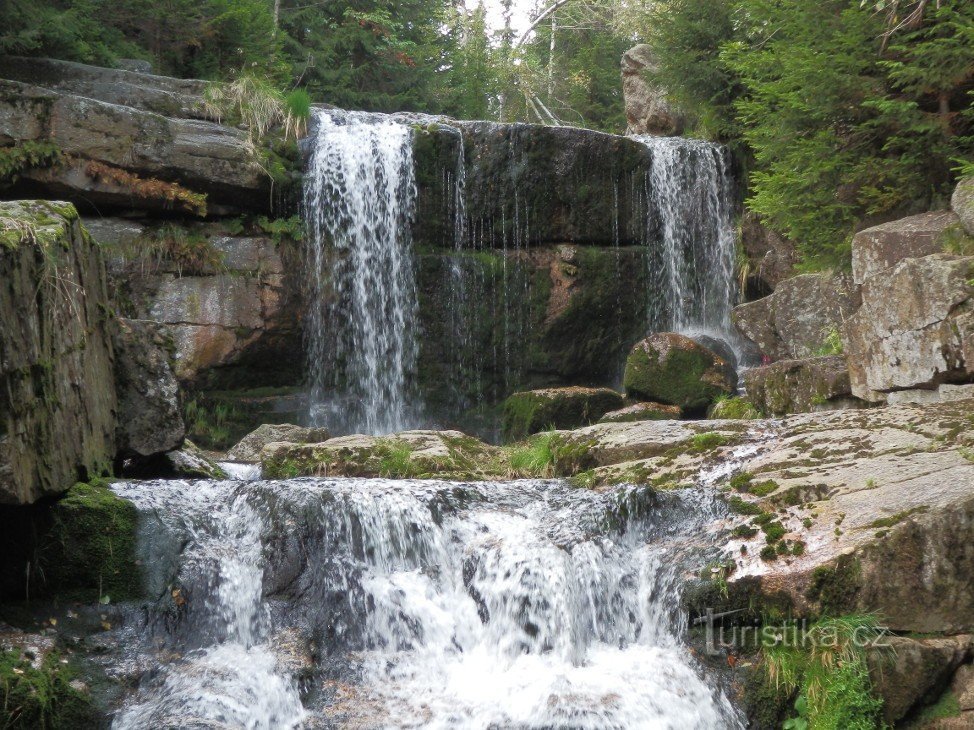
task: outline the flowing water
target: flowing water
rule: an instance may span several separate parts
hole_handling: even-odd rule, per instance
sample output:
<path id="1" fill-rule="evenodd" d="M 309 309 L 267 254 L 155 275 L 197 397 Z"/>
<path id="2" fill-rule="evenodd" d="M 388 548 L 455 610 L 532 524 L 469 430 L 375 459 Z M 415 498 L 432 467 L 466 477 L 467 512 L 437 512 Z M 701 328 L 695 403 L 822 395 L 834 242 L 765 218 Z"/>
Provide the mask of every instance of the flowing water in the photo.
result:
<path id="1" fill-rule="evenodd" d="M 737 728 L 742 721 L 720 690 L 706 676 L 684 643 L 685 626 L 678 605 L 681 571 L 695 566 L 712 549 L 702 525 L 722 514 L 719 501 L 696 490 L 660 494 L 630 487 L 604 493 L 574 489 L 560 481 L 518 481 L 496 484 L 311 478 L 277 482 L 259 481 L 120 483 L 113 489 L 136 504 L 143 518 L 142 547 L 154 551 L 155 563 L 176 565 L 173 581 L 185 603 L 156 620 L 132 620 L 130 644 L 156 664 L 115 717 L 114 727 L 381 728 Z"/>
<path id="2" fill-rule="evenodd" d="M 411 127 L 388 116 L 353 112 L 314 110 L 314 146 L 305 180 L 304 215 L 308 234 L 306 272 L 309 305 L 306 332 L 313 423 L 348 431 L 378 434 L 399 430 L 413 424 L 411 387 L 417 350 L 416 337 L 417 301 L 410 228 L 414 212 L 416 192 Z"/>
<path id="3" fill-rule="evenodd" d="M 651 278 L 648 319 L 650 331 L 668 330 L 691 335 L 707 335 L 735 346 L 737 338 L 730 316 L 736 300 L 735 270 L 736 236 L 734 217 L 733 181 L 729 154 L 724 146 L 693 139 L 645 136 L 636 138 L 651 150 L 650 170 L 645 180 L 647 208 L 645 237 Z"/>
<path id="4" fill-rule="evenodd" d="M 306 176 L 304 210 L 308 233 L 306 271 L 309 308 L 306 330 L 312 423 L 340 432 L 386 433 L 429 424 L 416 385 L 419 344 L 417 279 L 410 231 L 417 208 L 411 117 L 316 109 L 311 155 Z M 736 298 L 735 267 L 734 189 L 729 154 L 722 146 L 691 139 L 639 137 L 647 151 L 645 167 L 614 182 L 613 246 L 617 257 L 622 228 L 619 198 L 621 183 L 640 213 L 625 212 L 627 237 L 643 241 L 648 275 L 646 290 L 646 332 L 675 331 L 727 344 L 720 352 L 740 362 L 740 341 L 729 317 Z M 443 229 L 454 240 L 444 242 L 443 296 L 435 292 L 449 343 L 442 344 L 444 390 L 450 393 L 446 421 L 478 405 L 478 398 L 501 398 L 522 387 L 533 323 L 530 192 L 519 189 L 514 168 L 508 188 L 501 184 L 500 221 L 474 219 L 467 207 L 467 165 L 462 128 L 443 123 L 443 133 L 456 135 L 456 158 L 445 162 L 440 177 L 443 200 Z M 512 161 L 520 159 L 515 137 L 507 138 Z M 479 321 L 490 315 L 492 328 Z"/>

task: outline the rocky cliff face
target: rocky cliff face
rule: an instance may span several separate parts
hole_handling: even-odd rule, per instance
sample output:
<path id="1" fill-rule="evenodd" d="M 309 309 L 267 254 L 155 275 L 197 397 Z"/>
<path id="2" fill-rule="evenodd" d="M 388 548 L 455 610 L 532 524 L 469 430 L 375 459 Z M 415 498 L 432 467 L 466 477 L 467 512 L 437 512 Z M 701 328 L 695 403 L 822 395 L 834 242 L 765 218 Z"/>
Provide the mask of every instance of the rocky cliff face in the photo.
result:
<path id="1" fill-rule="evenodd" d="M 106 274 L 98 249 L 83 230 L 77 213 L 69 204 L 50 202 L 0 203 L 0 379 L 0 503 L 26 504 L 61 492 L 73 483 L 109 471 L 115 451 L 115 422 L 116 400 L 112 368 L 113 354 Z"/>

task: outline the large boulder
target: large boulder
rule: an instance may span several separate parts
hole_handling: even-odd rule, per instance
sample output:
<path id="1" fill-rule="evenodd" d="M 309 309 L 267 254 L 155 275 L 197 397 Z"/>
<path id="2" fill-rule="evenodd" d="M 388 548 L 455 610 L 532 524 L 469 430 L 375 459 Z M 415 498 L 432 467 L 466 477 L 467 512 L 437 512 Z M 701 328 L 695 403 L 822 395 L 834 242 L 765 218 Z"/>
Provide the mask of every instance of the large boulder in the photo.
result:
<path id="1" fill-rule="evenodd" d="M 668 101 L 665 90 L 653 84 L 647 79 L 647 75 L 657 69 L 657 63 L 653 56 L 650 45 L 640 44 L 625 52 L 622 57 L 621 67 L 623 91 L 627 121 L 627 135 L 638 135 L 671 136 L 681 134 L 685 123 L 683 115 Z"/>
<path id="2" fill-rule="evenodd" d="M 974 176 L 970 176 L 959 181 L 952 195 L 951 202 L 951 207 L 953 211 L 958 217 L 961 224 L 968 235 L 974 236 Z"/>
<path id="3" fill-rule="evenodd" d="M 176 449 L 183 443 L 185 429 L 181 413 L 179 387 L 170 365 L 166 341 L 157 323 L 120 318 L 113 336 L 115 355 L 115 383 L 118 400 L 117 450 L 119 458 L 146 457 Z"/>
<path id="4" fill-rule="evenodd" d="M 944 383 L 969 381 L 974 374 L 974 257 L 961 257 L 945 254 L 938 254 L 922 258 L 905 259 L 888 272 L 868 279 L 862 288 L 862 307 L 846 321 L 843 335 L 853 395 L 871 401 L 883 401 L 887 392 L 919 388 L 930 389 Z"/>
<path id="5" fill-rule="evenodd" d="M 742 334 L 757 345 L 761 352 L 772 360 L 805 358 L 823 354 L 830 338 L 840 331 L 843 323 L 859 306 L 860 301 L 858 291 L 848 276 L 823 273 L 813 273 L 796 276 L 780 282 L 772 295 L 762 299 L 735 307 L 732 314 L 734 322 Z"/>
<path id="6" fill-rule="evenodd" d="M 837 355 L 810 358 L 799 360 L 784 360 L 765 366 L 749 369 L 742 374 L 748 399 L 762 412 L 769 416 L 858 406 L 862 403 L 852 398 L 849 373 L 844 356 Z"/>
<path id="7" fill-rule="evenodd" d="M 259 463 L 262 449 L 272 443 L 288 443 L 299 444 L 324 442 L 330 438 L 328 430 L 323 428 L 311 428 L 290 424 L 263 424 L 246 436 L 226 453 L 226 460 L 244 463 Z"/>
<path id="8" fill-rule="evenodd" d="M 621 408 L 624 398 L 618 393 L 606 388 L 561 387 L 514 393 L 505 400 L 503 408 L 503 433 L 506 440 L 513 441 L 550 428 L 567 429 L 588 425 L 597 421 L 608 412 Z"/>
<path id="9" fill-rule="evenodd" d="M 852 268 L 854 282 L 858 285 L 907 258 L 916 258 L 943 252 L 944 238 L 947 231 L 958 224 L 958 217 L 950 211 L 937 211 L 900 219 L 862 230 L 855 235 L 852 242 Z"/>
<path id="10" fill-rule="evenodd" d="M 624 376 L 624 385 L 627 397 L 679 406 L 685 412 L 702 412 L 720 396 L 733 394 L 736 385 L 734 373 L 727 363 L 710 350 L 686 336 L 675 333 L 657 333 L 636 344 L 627 359 Z"/>
<path id="11" fill-rule="evenodd" d="M 105 270 L 100 252 L 84 231 L 74 207 L 66 203 L 23 201 L 0 203 L 0 421 L 0 504 L 27 504 L 65 491 L 81 476 L 87 478 L 110 470 L 115 450 L 116 396 L 113 380 L 110 309 Z"/>

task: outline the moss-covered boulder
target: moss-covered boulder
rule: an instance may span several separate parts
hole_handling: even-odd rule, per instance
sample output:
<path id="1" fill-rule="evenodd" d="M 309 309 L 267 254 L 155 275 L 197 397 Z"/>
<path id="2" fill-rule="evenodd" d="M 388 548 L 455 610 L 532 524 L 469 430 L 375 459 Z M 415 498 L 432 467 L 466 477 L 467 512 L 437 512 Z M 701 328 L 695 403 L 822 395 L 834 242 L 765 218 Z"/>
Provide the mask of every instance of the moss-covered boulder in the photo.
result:
<path id="1" fill-rule="evenodd" d="M 621 408 L 624 398 L 618 393 L 606 388 L 564 387 L 544 389 L 514 393 L 506 399 L 503 409 L 503 434 L 507 441 L 517 440 L 549 428 L 569 429 L 592 424 L 608 412 Z"/>
<path id="2" fill-rule="evenodd" d="M 685 412 L 693 413 L 703 411 L 719 397 L 733 394 L 735 387 L 735 378 L 732 368 L 715 353 L 686 336 L 674 333 L 657 333 L 636 344 L 626 361 L 624 384 L 627 396 L 634 399 L 653 401 L 678 406 Z"/>
<path id="3" fill-rule="evenodd" d="M 47 201 L 0 202 L 0 504 L 28 504 L 66 491 L 79 477 L 87 479 L 109 471 L 115 451 L 116 395 L 113 379 L 110 306 L 104 265 L 99 250 L 81 227 L 78 214 L 71 204 Z"/>
<path id="4" fill-rule="evenodd" d="M 341 476 L 352 477 L 485 479 L 494 478 L 504 473 L 503 460 L 499 449 L 457 431 L 437 431 L 418 430 L 401 432 L 385 437 L 352 435 L 333 438 L 321 443 L 292 443 L 284 442 L 267 444 L 260 453 L 263 473 L 266 478 L 291 478 L 301 476 Z"/>
<path id="5" fill-rule="evenodd" d="M 143 594 L 142 571 L 137 554 L 137 509 L 132 503 L 117 496 L 104 483 L 78 483 L 52 507 L 49 527 L 41 540 L 39 567 L 44 577 L 44 592 L 63 597 L 86 601 L 98 599 L 116 601 L 140 598 Z"/>
<path id="6" fill-rule="evenodd" d="M 784 360 L 765 366 L 750 369 L 743 374 L 748 398 L 760 411 L 770 416 L 811 411 L 861 407 L 865 403 L 852 397 L 849 372 L 845 359 L 841 354 L 796 360 Z"/>
<path id="7" fill-rule="evenodd" d="M 662 420 L 679 419 L 681 415 L 681 409 L 677 406 L 651 402 L 640 402 L 621 409 L 608 412 L 600 419 L 598 423 L 619 423 L 652 420 Z"/>

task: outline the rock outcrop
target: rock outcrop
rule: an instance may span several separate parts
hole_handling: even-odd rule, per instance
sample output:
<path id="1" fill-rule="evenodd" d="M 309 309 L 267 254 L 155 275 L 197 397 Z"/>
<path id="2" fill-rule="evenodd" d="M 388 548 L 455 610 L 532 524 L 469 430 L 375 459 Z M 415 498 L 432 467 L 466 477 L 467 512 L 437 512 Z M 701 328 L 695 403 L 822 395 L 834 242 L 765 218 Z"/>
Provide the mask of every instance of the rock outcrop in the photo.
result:
<path id="1" fill-rule="evenodd" d="M 749 369 L 742 374 L 748 399 L 763 413 L 770 416 L 860 406 L 861 402 L 852 398 L 849 374 L 845 359 L 842 355 L 809 358 L 800 360 L 784 360 L 765 366 Z"/>
<path id="2" fill-rule="evenodd" d="M 118 401 L 118 421 L 116 436 L 118 458 L 145 457 L 177 449 L 184 442 L 185 428 L 182 417 L 178 384 L 170 366 L 165 339 L 156 323 L 147 321 L 119 319 L 113 337 L 115 356 L 115 385 Z"/>
<path id="3" fill-rule="evenodd" d="M 844 321 L 858 309 L 860 301 L 857 289 L 848 277 L 823 273 L 798 275 L 780 282 L 773 294 L 762 299 L 735 307 L 733 311 L 733 320 L 742 334 L 757 345 L 761 352 L 772 360 L 805 358 L 819 355 L 833 334 L 840 331 Z"/>
<path id="4" fill-rule="evenodd" d="M 657 333 L 636 344 L 627 359 L 624 376 L 624 385 L 627 396 L 633 399 L 655 401 L 676 406 L 689 413 L 705 411 L 719 396 L 732 395 L 737 381 L 731 367 L 713 352 L 686 336 L 674 333 Z"/>
<path id="5" fill-rule="evenodd" d="M 872 277 L 890 268 L 906 258 L 917 258 L 943 252 L 945 234 L 950 228 L 958 225 L 959 218 L 950 211 L 935 211 L 897 220 L 862 230 L 854 236 L 852 244 L 852 270 L 855 284 L 860 285 Z"/>
<path id="6" fill-rule="evenodd" d="M 930 389 L 942 383 L 970 381 L 974 375 L 974 257 L 960 257 L 947 254 L 902 260 L 890 271 L 867 280 L 862 288 L 862 307 L 847 320 L 843 332 L 845 351 L 850 370 L 852 391 L 857 397 L 874 402 L 884 400 L 884 394 L 892 391 L 921 388 Z"/>
<path id="7" fill-rule="evenodd" d="M 182 83 L 150 76 L 53 61 L 12 59 L 5 62 L 9 75 L 31 81 L 0 80 L 0 147 L 46 144 L 61 156 L 46 166 L 21 170 L 27 188 L 42 188 L 49 196 L 59 195 L 83 205 L 104 204 L 164 210 L 174 208 L 201 215 L 207 203 L 262 210 L 270 207 L 271 178 L 262 167 L 260 155 L 243 131 L 199 118 L 202 99 L 191 100 L 189 91 L 202 89 L 202 82 Z"/>
<path id="8" fill-rule="evenodd" d="M 503 432 L 505 440 L 514 441 L 550 428 L 567 429 L 588 425 L 597 421 L 608 412 L 621 408 L 624 400 L 620 394 L 606 388 L 587 388 L 578 386 L 545 389 L 514 393 L 505 400 L 503 408 Z"/>
<path id="9" fill-rule="evenodd" d="M 653 56 L 650 45 L 640 44 L 625 52 L 622 57 L 621 66 L 623 91 L 627 121 L 627 135 L 638 135 L 671 136 L 681 134 L 685 123 L 682 114 L 668 101 L 665 90 L 651 83 L 645 76 L 657 68 L 657 63 Z"/>
<path id="10" fill-rule="evenodd" d="M 99 251 L 82 229 L 76 209 L 65 203 L 28 201 L 0 203 L 0 422 L 0 504 L 29 504 L 43 497 L 60 494 L 80 478 L 89 478 L 109 471 L 115 451 L 116 396 L 113 384 L 110 312 L 105 270 Z"/>
<path id="11" fill-rule="evenodd" d="M 740 243 L 748 259 L 746 287 L 749 298 L 763 297 L 773 292 L 782 281 L 792 276 L 799 259 L 797 249 L 793 243 L 764 225 L 756 215 L 750 212 L 745 212 L 742 217 L 740 227 Z"/>

